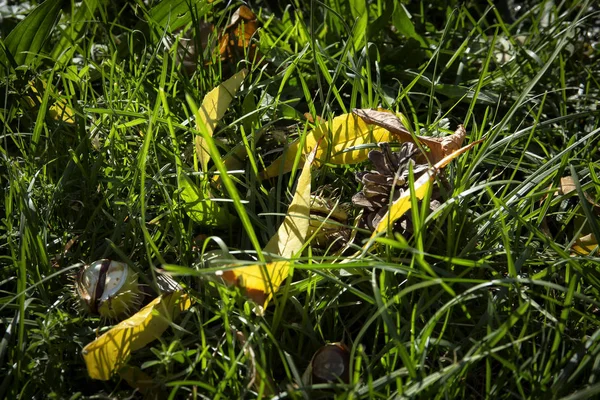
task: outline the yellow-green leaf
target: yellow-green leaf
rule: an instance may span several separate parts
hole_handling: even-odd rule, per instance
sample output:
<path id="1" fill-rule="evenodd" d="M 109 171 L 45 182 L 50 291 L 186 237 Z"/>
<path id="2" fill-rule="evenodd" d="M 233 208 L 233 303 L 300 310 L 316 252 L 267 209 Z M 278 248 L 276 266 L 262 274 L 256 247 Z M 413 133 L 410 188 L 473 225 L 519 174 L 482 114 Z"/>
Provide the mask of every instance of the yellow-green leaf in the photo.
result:
<path id="1" fill-rule="evenodd" d="M 161 336 L 168 327 L 181 311 L 187 310 L 191 306 L 191 301 L 187 295 L 179 290 L 157 298 L 131 317 L 123 321 L 86 346 L 83 350 L 83 355 L 89 375 L 92 379 L 109 380 L 111 376 L 125 365 L 131 352 L 139 349 Z"/>
<path id="2" fill-rule="evenodd" d="M 370 143 L 386 142 L 395 141 L 394 135 L 385 129 L 378 127 L 373 128 L 356 115 L 352 114 L 345 114 L 334 118 L 331 122 L 326 122 L 321 124 L 307 134 L 302 150 L 303 156 L 311 152 L 321 140 L 322 142 L 316 151 L 315 164 L 318 165 L 322 162 L 328 162 L 334 164 L 352 164 L 361 162 L 367 159 L 369 148 L 362 148 L 344 152 L 349 148 Z M 300 145 L 299 140 L 289 145 L 284 154 L 263 171 L 262 175 L 264 179 L 276 176 L 281 172 L 285 173 L 291 171 Z"/>
<path id="3" fill-rule="evenodd" d="M 197 121 L 198 130 L 202 129 L 201 124 L 205 127 L 209 135 L 212 136 L 218 122 L 224 115 L 226 111 L 237 92 L 247 74 L 247 70 L 244 69 L 216 87 L 205 96 L 198 112 L 201 121 Z M 207 171 L 207 166 L 210 159 L 210 154 L 206 146 L 205 140 L 200 136 L 196 136 L 195 141 L 196 152 L 203 171 Z"/>
<path id="4" fill-rule="evenodd" d="M 459 149 L 448 155 L 438 162 L 417 180 L 414 184 L 414 196 L 420 200 L 424 197 L 435 178 L 439 170 L 443 168 L 457 157 L 467 151 L 475 145 L 481 142 L 481 140 L 472 143 Z M 384 231 L 407 212 L 411 206 L 411 191 L 407 189 L 395 202 L 391 204 L 387 212 L 383 217 L 376 228 L 373 233 L 372 238 Z"/>
<path id="5" fill-rule="evenodd" d="M 301 250 L 307 237 L 310 223 L 311 165 L 315 157 L 316 150 L 310 153 L 306 160 L 301 174 L 299 178 L 295 194 L 288 208 L 287 215 L 277 232 L 264 248 L 264 252 L 281 257 L 288 260 L 270 262 L 266 265 L 252 265 L 226 271 L 222 274 L 225 280 L 245 288 L 246 294 L 258 304 L 265 308 L 275 292 L 288 276 L 292 258 Z"/>
<path id="6" fill-rule="evenodd" d="M 53 120 L 58 121 L 62 120 L 64 122 L 70 124 L 75 124 L 75 114 L 71 107 L 66 102 L 64 99 L 58 98 L 49 107 L 48 114 Z M 37 104 L 42 104 L 42 98 L 33 81 L 31 81 L 30 86 L 37 102 L 29 96 L 24 97 L 29 106 L 33 107 Z M 41 81 L 42 88 L 45 90 L 50 90 L 50 96 L 55 97 L 59 97 L 52 91 L 53 87 L 47 85 L 45 81 Z"/>
<path id="7" fill-rule="evenodd" d="M 185 210 L 189 217 L 200 225 L 212 227 L 225 227 L 230 223 L 232 218 L 225 208 L 220 207 L 218 203 L 210 199 L 209 183 L 205 182 L 201 187 L 196 186 L 188 176 L 181 172 L 178 179 L 178 184 L 181 191 L 180 195 L 185 204 Z"/>

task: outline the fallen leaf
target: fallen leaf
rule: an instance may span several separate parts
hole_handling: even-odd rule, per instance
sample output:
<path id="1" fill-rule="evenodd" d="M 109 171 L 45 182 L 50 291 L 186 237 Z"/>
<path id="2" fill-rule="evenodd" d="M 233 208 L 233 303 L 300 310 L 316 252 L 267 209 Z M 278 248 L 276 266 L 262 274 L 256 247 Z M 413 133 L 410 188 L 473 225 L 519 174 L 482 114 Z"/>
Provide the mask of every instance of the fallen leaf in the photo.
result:
<path id="1" fill-rule="evenodd" d="M 591 252 L 598 247 L 598 242 L 594 234 L 590 232 L 590 234 L 583 236 L 576 240 L 576 242 L 571 249 L 575 252 L 582 255 L 587 255 Z"/>
<path id="2" fill-rule="evenodd" d="M 306 160 L 301 174 L 298 180 L 296 191 L 292 200 L 288 208 L 287 215 L 276 233 L 267 244 L 264 249 L 265 252 L 277 255 L 283 258 L 290 258 L 303 247 L 310 225 L 311 177 L 311 166 L 315 157 L 315 152 L 313 151 Z"/>
<path id="3" fill-rule="evenodd" d="M 185 70 L 188 75 L 193 74 L 198 67 L 198 55 L 203 53 L 209 55 L 204 65 L 211 65 L 215 58 L 234 66 L 241 60 L 257 61 L 262 58 L 251 38 L 257 34 L 258 22 L 255 14 L 246 6 L 242 4 L 233 14 L 226 28 L 220 30 L 216 33 L 217 41 L 211 40 L 215 34 L 215 25 L 201 20 L 196 27 L 187 29 L 180 37 L 177 47 L 175 63 Z M 165 36 L 162 40 L 167 49 L 173 49 L 175 42 L 175 37 Z M 174 33 L 180 33 L 184 26 L 177 24 L 178 28 Z"/>
<path id="4" fill-rule="evenodd" d="M 583 255 L 587 255 L 596 248 L 598 244 L 594 234 L 590 233 L 579 237 L 570 249 L 574 252 Z M 577 187 L 574 178 L 571 176 L 561 177 L 558 188 L 554 189 L 554 196 L 562 195 L 566 195 L 577 190 Z M 600 215 L 600 205 L 595 202 L 588 192 L 583 192 L 585 198 L 589 203 L 597 215 Z M 547 221 L 547 217 L 544 217 L 542 229 L 548 236 L 553 237 Z M 547 199 L 547 194 L 541 199 L 540 204 L 541 204 Z M 552 190 L 552 186 L 550 186 L 549 190 Z"/>
<path id="5" fill-rule="evenodd" d="M 296 191 L 291 203 L 288 208 L 287 215 L 276 233 L 267 244 L 264 249 L 265 253 L 287 259 L 279 261 L 270 262 L 265 265 L 257 264 L 224 271 L 222 275 L 225 281 L 243 287 L 249 297 L 264 309 L 281 284 L 288 276 L 292 258 L 301 250 L 307 237 L 310 223 L 311 166 L 317 153 L 316 147 L 306 159 L 302 172 L 298 180 Z"/>
<path id="6" fill-rule="evenodd" d="M 217 202 L 211 200 L 210 191 L 208 182 L 204 182 L 201 187 L 197 187 L 187 175 L 180 173 L 178 179 L 178 184 L 181 198 L 185 203 L 185 211 L 191 219 L 202 226 L 213 227 L 223 227 L 228 226 L 232 218 L 225 208 L 221 207 Z"/>
<path id="7" fill-rule="evenodd" d="M 461 124 L 453 135 L 440 138 L 417 136 L 413 137 L 403 124 L 400 118 L 394 114 L 389 112 L 367 109 L 356 109 L 352 111 L 367 123 L 375 125 L 384 128 L 394 134 L 400 142 L 412 142 L 418 145 L 420 144 L 429 149 L 429 152 L 425 153 L 424 156 L 432 165 L 436 163 L 460 148 L 466 136 L 466 131 Z"/>
<path id="8" fill-rule="evenodd" d="M 75 115 L 73 110 L 68 105 L 64 99 L 58 98 L 48 107 L 48 114 L 54 121 L 62 121 L 71 125 L 75 124 Z M 34 82 L 30 81 L 30 87 L 35 99 L 35 100 L 28 96 L 25 97 L 26 102 L 32 107 L 42 103 L 42 98 Z M 49 89 L 47 83 L 41 80 L 41 83 L 43 90 L 52 90 L 52 85 Z M 51 91 L 51 98 L 58 96 Z"/>
<path id="9" fill-rule="evenodd" d="M 438 171 L 444 167 L 457 157 L 483 141 L 482 139 L 457 150 L 443 158 L 421 176 L 414 184 L 414 195 L 419 200 L 423 199 L 429 188 L 434 181 Z M 411 205 L 411 190 L 406 190 L 395 202 L 391 204 L 386 214 L 384 215 L 374 231 L 371 238 L 373 238 L 383 232 L 410 209 Z"/>
<path id="10" fill-rule="evenodd" d="M 236 10 L 232 16 L 229 24 L 226 28 L 224 33 L 219 41 L 219 49 L 222 59 L 227 60 L 234 61 L 238 59 L 242 59 L 246 54 L 249 60 L 253 60 L 256 55 L 256 44 L 251 44 L 251 39 L 258 28 L 258 22 L 256 16 L 251 9 L 243 5 Z"/>
<path id="11" fill-rule="evenodd" d="M 218 122 L 224 115 L 231 102 L 235 96 L 247 74 L 247 70 L 243 69 L 208 93 L 204 98 L 198 113 L 202 123 L 211 137 Z M 201 163 L 202 171 L 206 172 L 208 163 L 210 159 L 210 155 L 206 146 L 205 140 L 200 136 L 196 136 L 195 141 L 196 152 Z M 198 130 L 201 129 L 199 121 L 197 121 Z"/>
<path id="12" fill-rule="evenodd" d="M 82 352 L 89 376 L 93 379 L 104 380 L 109 380 L 113 374 L 125 366 L 131 352 L 140 349 L 161 336 L 180 312 L 187 310 L 192 304 L 187 294 L 177 291 L 158 297 L 134 315 L 115 326 L 98 338 L 84 347 Z"/>
<path id="13" fill-rule="evenodd" d="M 370 149 L 365 147 L 347 151 L 352 147 L 372 143 L 393 141 L 396 137 L 384 128 L 371 128 L 358 116 L 351 114 L 345 114 L 334 118 L 331 122 L 322 123 L 307 134 L 301 151 L 303 156 L 311 152 L 316 146 L 318 142 L 322 141 L 316 152 L 315 165 L 325 162 L 339 165 L 344 164 L 354 164 L 366 160 Z M 295 156 L 299 150 L 300 142 L 296 141 L 289 145 L 283 155 L 277 159 L 262 172 L 262 178 L 266 179 L 276 176 L 280 173 L 287 173 L 293 169 Z"/>
<path id="14" fill-rule="evenodd" d="M 562 177 L 560 181 L 559 193 L 564 195 L 576 190 L 576 185 L 574 181 L 572 176 L 568 176 L 566 177 Z"/>

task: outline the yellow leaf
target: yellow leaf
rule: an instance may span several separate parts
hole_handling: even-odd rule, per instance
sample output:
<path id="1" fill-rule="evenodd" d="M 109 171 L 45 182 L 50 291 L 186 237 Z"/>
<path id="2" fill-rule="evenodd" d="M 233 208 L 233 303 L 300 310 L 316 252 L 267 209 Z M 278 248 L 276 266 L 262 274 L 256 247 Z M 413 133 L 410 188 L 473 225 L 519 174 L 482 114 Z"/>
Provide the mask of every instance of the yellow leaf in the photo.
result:
<path id="1" fill-rule="evenodd" d="M 459 149 L 448 155 L 438 162 L 418 179 L 414 184 L 414 194 L 419 201 L 424 197 L 435 178 L 439 170 L 443 168 L 454 159 L 468 150 L 483 140 L 479 140 Z M 390 226 L 410 209 L 411 205 L 411 191 L 407 190 L 389 207 L 388 211 L 383 217 L 372 234 L 372 239 L 378 234 L 387 230 L 388 226 Z"/>
<path id="2" fill-rule="evenodd" d="M 53 120 L 57 121 L 61 120 L 66 123 L 71 124 L 75 124 L 75 115 L 73 111 L 67 104 L 65 100 L 59 98 L 55 102 L 50 105 L 48 110 L 48 114 Z M 34 94 L 38 104 L 42 104 L 42 98 L 39 93 L 33 81 L 30 81 L 31 90 Z M 25 100 L 31 107 L 34 107 L 36 103 L 31 97 L 27 96 L 26 95 Z M 52 88 L 48 89 L 45 81 L 41 81 L 42 87 L 46 90 L 52 90 Z M 54 97 L 57 95 L 51 96 Z"/>
<path id="3" fill-rule="evenodd" d="M 576 242 L 571 249 L 575 252 L 582 255 L 587 255 L 597 248 L 598 242 L 594 234 L 590 233 L 579 238 Z"/>
<path id="4" fill-rule="evenodd" d="M 305 163 L 297 184 L 297 188 L 291 203 L 288 208 L 287 215 L 277 232 L 270 240 L 264 249 L 264 252 L 278 255 L 284 258 L 290 258 L 303 247 L 309 229 L 310 221 L 311 165 L 315 156 L 315 152 L 311 152 Z"/>
<path id="5" fill-rule="evenodd" d="M 187 310 L 191 306 L 191 301 L 187 295 L 179 290 L 157 298 L 131 317 L 123 321 L 86 346 L 83 350 L 83 355 L 89 375 L 92 379 L 108 380 L 113 374 L 124 366 L 131 352 L 139 349 L 161 336 L 168 327 L 181 311 Z"/>
<path id="6" fill-rule="evenodd" d="M 276 292 L 281 284 L 288 277 L 291 261 L 279 261 L 269 263 L 265 265 L 254 265 L 246 266 L 235 269 L 224 271 L 222 277 L 228 282 L 244 288 L 247 296 L 265 309 L 274 292 Z"/>
<path id="7" fill-rule="evenodd" d="M 373 143 L 395 141 L 395 136 L 384 128 L 378 127 L 372 128 L 360 118 L 353 114 L 345 114 L 334 118 L 331 122 L 326 122 L 321 124 L 307 134 L 302 151 L 303 157 L 316 147 L 317 143 L 322 140 L 315 157 L 315 164 L 318 165 L 322 162 L 328 162 L 334 164 L 352 164 L 361 162 L 367 159 L 369 148 L 363 148 L 345 152 L 350 147 Z M 295 157 L 298 151 L 300 143 L 296 141 L 287 148 L 286 152 L 262 172 L 262 177 L 266 179 L 276 176 L 281 172 L 286 173 L 292 170 Z"/>
<path id="8" fill-rule="evenodd" d="M 263 252 L 289 259 L 293 258 L 303 247 L 308 234 L 310 223 L 311 165 L 315 157 L 316 149 L 308 156 L 298 181 L 297 188 L 291 203 L 288 208 L 287 215 L 277 232 L 264 248 Z M 258 304 L 265 308 L 275 292 L 287 277 L 289 273 L 291 260 L 270 262 L 266 265 L 252 265 L 224 271 L 223 278 L 228 282 L 244 287 L 248 296 Z"/>
<path id="9" fill-rule="evenodd" d="M 247 74 L 247 70 L 244 69 L 227 80 L 208 93 L 204 98 L 198 113 L 202 122 L 197 121 L 198 130 L 202 129 L 200 124 L 204 125 L 209 135 L 212 136 L 218 121 L 223 118 L 226 111 L 237 92 Z M 196 152 L 202 167 L 202 171 L 207 171 L 207 166 L 210 159 L 210 154 L 206 146 L 205 140 L 200 136 L 196 136 L 195 141 Z"/>

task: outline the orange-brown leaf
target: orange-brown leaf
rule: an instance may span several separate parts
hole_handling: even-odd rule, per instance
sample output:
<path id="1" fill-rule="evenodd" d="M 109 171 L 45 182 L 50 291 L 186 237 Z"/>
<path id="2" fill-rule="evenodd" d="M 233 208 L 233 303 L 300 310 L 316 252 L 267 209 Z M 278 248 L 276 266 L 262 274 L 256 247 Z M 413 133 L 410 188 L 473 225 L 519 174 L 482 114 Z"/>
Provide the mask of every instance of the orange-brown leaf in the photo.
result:
<path id="1" fill-rule="evenodd" d="M 223 60 L 233 60 L 243 57 L 247 51 L 249 60 L 254 59 L 256 49 L 256 45 L 251 43 L 251 39 L 258 28 L 258 22 L 255 15 L 249 7 L 242 5 L 236 10 L 232 16 L 229 24 L 226 28 L 224 33 L 219 41 L 219 50 Z"/>
<path id="2" fill-rule="evenodd" d="M 399 142 L 412 142 L 423 146 L 430 151 L 423 155 L 430 163 L 434 164 L 460 148 L 466 136 L 466 131 L 461 124 L 453 135 L 440 138 L 417 136 L 413 136 L 406 128 L 398 116 L 390 112 L 367 109 L 356 109 L 352 111 L 367 123 L 379 126 L 391 132 L 397 137 Z"/>

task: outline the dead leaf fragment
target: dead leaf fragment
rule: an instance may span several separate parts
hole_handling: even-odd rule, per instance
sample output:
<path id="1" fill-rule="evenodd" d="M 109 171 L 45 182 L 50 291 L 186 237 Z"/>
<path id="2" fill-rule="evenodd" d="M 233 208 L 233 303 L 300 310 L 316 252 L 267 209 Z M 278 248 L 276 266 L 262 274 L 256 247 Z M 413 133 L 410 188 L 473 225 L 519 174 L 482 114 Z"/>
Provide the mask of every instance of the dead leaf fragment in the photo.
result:
<path id="1" fill-rule="evenodd" d="M 239 61 L 246 59 L 257 62 L 261 58 L 256 46 L 251 39 L 255 36 L 259 25 L 255 14 L 246 6 L 242 4 L 233 14 L 226 28 L 220 30 L 215 34 L 215 25 L 205 21 L 200 21 L 195 29 L 191 28 L 184 32 L 177 45 L 176 61 L 190 76 L 198 67 L 198 55 L 208 48 L 209 56 L 204 65 L 211 65 L 214 59 L 219 59 L 229 65 L 235 66 Z M 174 38 L 170 37 L 162 39 L 166 49 L 172 49 L 174 45 Z M 196 31 L 197 37 L 193 38 Z M 212 36 L 216 35 L 214 41 Z"/>
<path id="2" fill-rule="evenodd" d="M 422 145 L 429 149 L 429 152 L 425 153 L 424 156 L 432 165 L 436 163 L 460 148 L 466 136 L 466 129 L 460 124 L 453 135 L 440 138 L 417 136 L 413 137 L 403 124 L 400 118 L 394 114 L 386 111 L 381 111 L 369 109 L 354 109 L 353 113 L 357 115 L 361 118 L 368 124 L 376 125 L 389 131 L 395 135 L 398 141 L 403 142 L 412 142 L 418 145 Z"/>
<path id="3" fill-rule="evenodd" d="M 581 255 L 587 255 L 597 247 L 598 243 L 593 233 L 585 234 L 578 238 L 571 248 L 572 251 Z M 568 195 L 569 193 L 576 192 L 577 187 L 573 176 L 561 177 L 558 188 L 553 189 L 551 185 L 549 188 L 550 191 L 554 191 L 554 196 L 563 195 Z M 591 195 L 587 192 L 583 192 L 585 198 L 592 208 L 596 215 L 600 215 L 600 205 L 595 202 Z M 548 217 L 546 216 L 543 220 L 541 228 L 545 234 L 551 237 L 553 236 L 548 223 Z M 540 201 L 540 205 L 546 200 L 547 196 L 546 194 Z M 585 223 L 584 219 L 578 223 Z M 590 229 L 584 229 L 584 233 L 586 230 L 589 232 Z"/>

